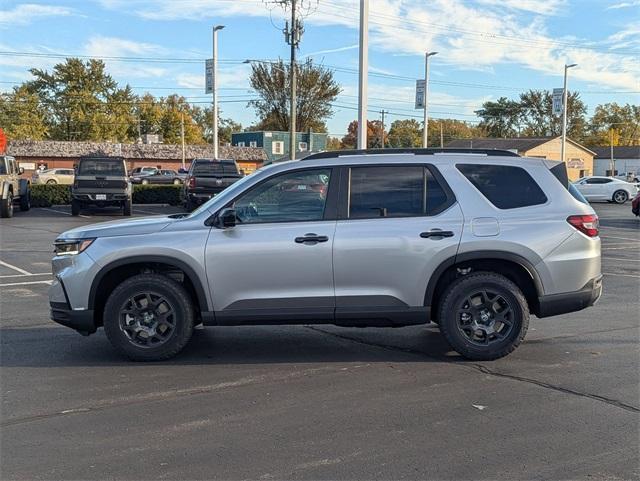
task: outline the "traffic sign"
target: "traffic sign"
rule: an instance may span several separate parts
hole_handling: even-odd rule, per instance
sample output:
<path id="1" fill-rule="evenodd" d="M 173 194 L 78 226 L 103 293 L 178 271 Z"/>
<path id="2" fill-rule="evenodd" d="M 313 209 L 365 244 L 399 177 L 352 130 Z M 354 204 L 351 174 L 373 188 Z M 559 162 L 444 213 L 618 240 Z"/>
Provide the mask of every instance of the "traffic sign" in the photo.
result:
<path id="1" fill-rule="evenodd" d="M 213 59 L 207 59 L 205 66 L 205 94 L 213 94 Z"/>
<path id="2" fill-rule="evenodd" d="M 415 105 L 415 109 L 423 109 L 425 105 L 425 80 L 416 80 L 416 84 Z"/>
<path id="3" fill-rule="evenodd" d="M 562 115 L 563 111 L 563 100 L 564 88 L 554 88 L 552 96 L 552 114 L 557 116 Z"/>

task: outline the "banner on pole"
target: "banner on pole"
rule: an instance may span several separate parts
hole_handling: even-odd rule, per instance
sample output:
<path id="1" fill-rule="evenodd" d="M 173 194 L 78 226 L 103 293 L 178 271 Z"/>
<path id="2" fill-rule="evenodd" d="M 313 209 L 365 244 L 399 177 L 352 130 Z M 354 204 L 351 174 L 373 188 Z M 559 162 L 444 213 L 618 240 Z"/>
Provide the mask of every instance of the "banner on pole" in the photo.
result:
<path id="1" fill-rule="evenodd" d="M 213 59 L 207 59 L 205 65 L 205 94 L 213 94 Z"/>
<path id="2" fill-rule="evenodd" d="M 563 111 L 563 100 L 564 88 L 554 88 L 552 96 L 552 114 L 557 116 L 562 115 Z"/>
<path id="3" fill-rule="evenodd" d="M 416 84 L 415 105 L 415 109 L 423 109 L 425 105 L 425 80 L 416 80 Z"/>

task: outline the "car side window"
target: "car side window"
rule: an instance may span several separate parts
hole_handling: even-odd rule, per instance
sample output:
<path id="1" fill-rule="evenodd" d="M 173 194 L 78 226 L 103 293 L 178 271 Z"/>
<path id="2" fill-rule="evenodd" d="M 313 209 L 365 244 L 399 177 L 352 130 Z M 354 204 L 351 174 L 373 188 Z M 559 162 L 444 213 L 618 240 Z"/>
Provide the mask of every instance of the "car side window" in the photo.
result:
<path id="1" fill-rule="evenodd" d="M 525 207 L 543 204 L 547 202 L 547 198 L 541 188 L 526 170 L 520 167 L 499 165 L 465 164 L 456 164 L 457 168 L 486 199 L 499 209 L 508 209 Z"/>
<path id="2" fill-rule="evenodd" d="M 287 173 L 275 176 L 257 185 L 239 197 L 233 204 L 237 217 L 237 221 L 242 224 L 315 221 L 323 219 L 331 173 L 331 169 L 311 169 Z"/>

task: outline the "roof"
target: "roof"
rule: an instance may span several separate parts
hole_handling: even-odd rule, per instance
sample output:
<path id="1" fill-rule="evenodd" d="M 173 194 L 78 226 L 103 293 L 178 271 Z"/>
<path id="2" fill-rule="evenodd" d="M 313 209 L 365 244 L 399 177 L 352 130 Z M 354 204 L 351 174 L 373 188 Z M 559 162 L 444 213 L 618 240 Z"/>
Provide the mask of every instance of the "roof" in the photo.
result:
<path id="1" fill-rule="evenodd" d="M 638 146 L 613 146 L 613 153 L 614 159 L 640 159 L 640 145 Z M 596 147 L 590 147 L 590 149 L 596 153 L 596 159 L 609 159 L 611 155 L 611 146 L 603 147 L 600 146 Z"/>
<path id="2" fill-rule="evenodd" d="M 166 144 L 131 144 L 103 142 L 49 141 L 13 140 L 8 143 L 7 153 L 16 157 L 49 157 L 74 158 L 89 155 L 121 156 L 127 159 L 177 160 L 182 159 L 182 145 Z M 252 147 L 219 146 L 219 158 L 240 161 L 257 161 L 261 162 L 268 159 L 264 149 Z M 206 144 L 201 145 L 186 145 L 185 150 L 186 159 L 201 158 L 213 158 L 213 146 Z"/>
<path id="3" fill-rule="evenodd" d="M 558 138 L 556 135 L 549 137 L 527 137 L 505 138 L 485 138 L 459 139 L 449 142 L 445 147 L 460 148 L 497 149 L 518 151 L 516 152 L 523 154 L 532 149 Z M 583 149 L 595 155 L 594 151 L 568 138 L 567 141 L 578 147 Z"/>

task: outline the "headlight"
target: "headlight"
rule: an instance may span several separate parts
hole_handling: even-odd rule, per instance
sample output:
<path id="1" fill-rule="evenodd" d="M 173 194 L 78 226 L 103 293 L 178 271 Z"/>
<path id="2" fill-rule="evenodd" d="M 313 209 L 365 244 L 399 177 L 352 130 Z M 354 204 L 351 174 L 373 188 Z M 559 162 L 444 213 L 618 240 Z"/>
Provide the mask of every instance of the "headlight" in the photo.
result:
<path id="1" fill-rule="evenodd" d="M 54 251 L 57 256 L 73 255 L 77 255 L 85 250 L 93 243 L 95 239 L 83 239 L 65 240 L 59 239 L 54 242 Z"/>

